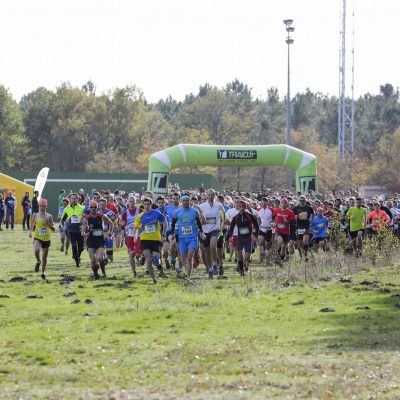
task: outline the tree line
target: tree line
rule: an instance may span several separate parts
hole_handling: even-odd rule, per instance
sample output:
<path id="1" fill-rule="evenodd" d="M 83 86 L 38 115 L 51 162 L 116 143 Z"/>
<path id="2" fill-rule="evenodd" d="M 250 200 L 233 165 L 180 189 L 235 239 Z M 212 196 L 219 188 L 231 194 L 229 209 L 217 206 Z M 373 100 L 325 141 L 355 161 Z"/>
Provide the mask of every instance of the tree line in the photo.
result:
<path id="1" fill-rule="evenodd" d="M 55 171 L 122 172 L 146 172 L 148 155 L 156 151 L 179 143 L 224 144 L 270 144 L 285 143 L 286 127 L 286 99 L 281 99 L 276 88 L 269 88 L 264 98 L 255 98 L 248 86 L 237 79 L 220 88 L 207 84 L 200 87 L 197 94 L 189 93 L 182 102 L 169 97 L 150 104 L 136 86 L 128 86 L 97 95 L 94 83 L 89 81 L 80 88 L 64 83 L 52 91 L 42 87 L 22 97 L 18 104 L 4 86 L 0 86 L 0 171 L 17 170 L 34 171 L 46 166 Z M 355 152 L 339 164 L 337 147 L 338 117 L 338 98 L 307 90 L 303 93 L 297 93 L 292 100 L 292 145 L 317 156 L 320 187 L 327 190 L 356 187 L 362 184 L 385 184 L 390 190 L 398 191 L 400 180 L 400 114 L 399 91 L 388 83 L 380 86 L 378 95 L 365 94 L 355 101 Z M 225 187 L 256 190 L 266 187 L 282 187 L 286 185 L 285 171 L 280 168 L 219 168 L 190 166 L 181 168 L 177 172 L 214 172 Z"/>

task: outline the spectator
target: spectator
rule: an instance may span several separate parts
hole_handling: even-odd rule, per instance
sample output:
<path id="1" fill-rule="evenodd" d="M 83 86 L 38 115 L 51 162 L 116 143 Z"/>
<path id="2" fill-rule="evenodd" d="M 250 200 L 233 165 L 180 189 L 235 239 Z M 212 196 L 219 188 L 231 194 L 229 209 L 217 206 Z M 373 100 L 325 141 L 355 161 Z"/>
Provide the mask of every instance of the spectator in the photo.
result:
<path id="1" fill-rule="evenodd" d="M 14 230 L 14 221 L 15 215 L 16 201 L 15 197 L 13 197 L 11 192 L 8 192 L 8 195 L 5 200 L 6 212 L 6 222 L 5 220 L 6 225 L 6 229 L 8 229 L 10 224 L 11 231 L 12 230 Z"/>
<path id="2" fill-rule="evenodd" d="M 31 209 L 31 203 L 29 198 L 30 194 L 29 192 L 26 192 L 21 202 L 21 205 L 23 209 L 23 220 L 22 222 L 23 230 L 26 230 L 25 225 L 26 224 L 28 230 L 30 229 L 30 225 Z"/>
<path id="3" fill-rule="evenodd" d="M 35 213 L 39 212 L 39 206 L 38 199 L 39 193 L 38 191 L 34 191 L 34 195 L 32 199 L 31 206 L 31 214 L 35 214 Z"/>
<path id="4" fill-rule="evenodd" d="M 0 231 L 2 231 L 2 230 L 1 226 L 4 221 L 5 211 L 5 205 L 3 197 L 3 196 L 0 192 Z"/>

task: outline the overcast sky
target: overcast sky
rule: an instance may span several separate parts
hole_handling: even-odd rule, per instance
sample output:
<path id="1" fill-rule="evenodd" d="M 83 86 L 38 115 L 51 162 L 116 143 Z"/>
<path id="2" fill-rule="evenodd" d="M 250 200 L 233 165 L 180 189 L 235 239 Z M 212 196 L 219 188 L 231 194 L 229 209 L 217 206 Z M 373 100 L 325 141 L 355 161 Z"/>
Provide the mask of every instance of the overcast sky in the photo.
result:
<path id="1" fill-rule="evenodd" d="M 294 20 L 294 43 L 291 47 L 292 93 L 303 92 L 306 88 L 332 95 L 338 95 L 341 0 L 122 0 L 14 0 L 0 2 L 0 83 L 9 89 L 15 100 L 41 86 L 52 89 L 66 81 L 79 87 L 90 79 L 95 83 L 98 93 L 130 84 L 137 84 L 149 101 L 154 102 L 169 95 L 180 101 L 190 92 L 197 93 L 198 87 L 206 82 L 219 87 L 236 78 L 252 87 L 255 97 L 265 97 L 268 88 L 277 87 L 281 96 L 285 95 L 287 88 L 287 49 L 283 19 L 290 18 Z M 347 0 L 348 28 L 348 49 L 347 66 L 351 66 L 351 36 L 353 3 L 355 12 L 355 97 L 368 92 L 375 94 L 379 92 L 379 85 L 387 82 L 400 87 L 400 36 L 399 32 L 400 0 Z M 347 75 L 349 88 L 351 74 L 348 68 Z"/>

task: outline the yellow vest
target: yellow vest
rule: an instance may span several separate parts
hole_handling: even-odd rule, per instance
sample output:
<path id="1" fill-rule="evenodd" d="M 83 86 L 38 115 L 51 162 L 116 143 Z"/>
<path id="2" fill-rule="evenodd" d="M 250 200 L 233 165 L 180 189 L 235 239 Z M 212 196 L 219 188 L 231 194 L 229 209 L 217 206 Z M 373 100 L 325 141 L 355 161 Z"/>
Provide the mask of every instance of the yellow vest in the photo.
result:
<path id="1" fill-rule="evenodd" d="M 39 216 L 39 212 L 37 216 L 38 219 L 36 221 L 34 234 L 34 238 L 37 239 L 44 241 L 50 241 L 51 235 L 51 231 L 45 220 Z"/>

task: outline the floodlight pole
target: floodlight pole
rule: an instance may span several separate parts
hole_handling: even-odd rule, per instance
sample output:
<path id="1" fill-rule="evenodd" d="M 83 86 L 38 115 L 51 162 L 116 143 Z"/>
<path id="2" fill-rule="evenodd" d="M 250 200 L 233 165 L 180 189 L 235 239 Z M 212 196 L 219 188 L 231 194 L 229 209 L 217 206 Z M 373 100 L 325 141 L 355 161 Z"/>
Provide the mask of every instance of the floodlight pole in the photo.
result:
<path id="1" fill-rule="evenodd" d="M 287 45 L 287 130 L 286 141 L 287 145 L 291 146 L 291 108 L 290 85 L 290 46 L 294 41 L 290 35 L 296 29 L 292 25 L 294 20 L 290 19 L 286 19 L 283 21 L 286 27 L 287 35 L 286 41 Z M 292 172 L 290 169 L 287 170 L 288 188 L 291 189 L 293 183 L 292 180 Z"/>

